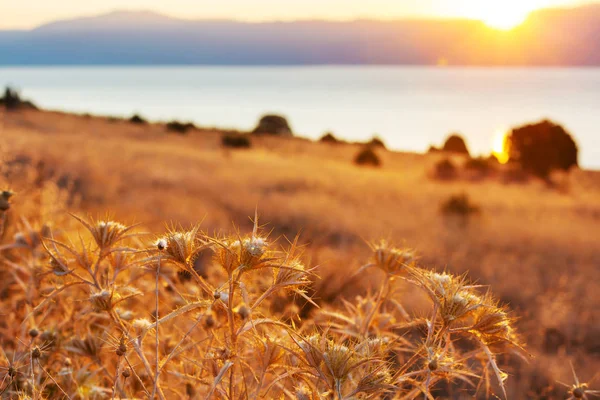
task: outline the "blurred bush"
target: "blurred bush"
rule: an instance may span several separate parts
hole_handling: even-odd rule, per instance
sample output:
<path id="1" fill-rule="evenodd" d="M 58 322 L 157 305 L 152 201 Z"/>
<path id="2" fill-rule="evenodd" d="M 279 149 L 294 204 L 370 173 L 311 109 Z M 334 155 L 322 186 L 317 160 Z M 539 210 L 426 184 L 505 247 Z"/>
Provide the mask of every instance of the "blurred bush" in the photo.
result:
<path id="1" fill-rule="evenodd" d="M 0 98 L 0 105 L 3 105 L 7 110 L 26 109 L 38 109 L 32 102 L 22 99 L 18 91 L 10 87 L 6 87 L 4 93 L 3 97 Z"/>
<path id="2" fill-rule="evenodd" d="M 386 149 L 385 142 L 384 144 L 383 140 L 376 135 L 366 144 L 372 147 L 376 147 L 384 149 Z"/>
<path id="3" fill-rule="evenodd" d="M 135 114 L 128 120 L 132 123 L 137 124 L 147 124 L 147 121 L 139 115 L 137 114 Z"/>
<path id="4" fill-rule="evenodd" d="M 492 174 L 495 170 L 495 165 L 497 162 L 489 158 L 481 157 L 475 158 L 470 158 L 465 162 L 464 167 L 467 172 L 474 178 L 483 178 Z"/>
<path id="5" fill-rule="evenodd" d="M 545 120 L 539 123 L 527 125 L 513 129 L 506 142 L 508 152 L 510 160 L 518 162 L 524 170 L 542 178 L 547 178 L 552 170 L 556 169 L 568 171 L 571 167 L 578 166 L 578 148 L 572 137 L 563 127 L 548 120 Z"/>
<path id="6" fill-rule="evenodd" d="M 227 134 L 223 135 L 221 140 L 223 147 L 234 148 L 251 148 L 251 143 L 250 139 L 247 135 L 235 133 L 230 133 L 232 134 Z"/>
<path id="7" fill-rule="evenodd" d="M 186 123 L 178 122 L 180 121 L 173 120 L 173 121 L 166 123 L 166 127 L 169 132 L 172 132 L 182 134 L 186 134 L 188 131 L 196 128 L 194 124 L 190 122 Z"/>
<path id="8" fill-rule="evenodd" d="M 441 212 L 445 215 L 454 215 L 462 217 L 467 217 L 480 212 L 480 207 L 471 202 L 471 201 L 466 193 L 460 193 L 462 194 L 453 195 L 443 202 L 441 206 Z"/>
<path id="9" fill-rule="evenodd" d="M 257 134 L 265 134 L 285 136 L 293 136 L 292 131 L 285 117 L 278 115 L 264 115 L 260 120 L 257 126 L 252 133 Z"/>
<path id="10" fill-rule="evenodd" d="M 341 141 L 334 136 L 333 133 L 329 132 L 327 132 L 318 140 L 321 142 L 328 143 L 332 143 L 336 144 L 337 143 L 341 143 Z"/>
<path id="11" fill-rule="evenodd" d="M 443 151 L 448 152 L 462 154 L 469 155 L 469 151 L 466 144 L 465 140 L 461 136 L 457 134 L 453 134 L 448 137 L 443 146 Z"/>
<path id="12" fill-rule="evenodd" d="M 354 163 L 361 166 L 370 166 L 377 167 L 381 166 L 381 161 L 375 151 L 371 146 L 367 146 L 360 150 L 356 156 L 355 155 Z"/>
<path id="13" fill-rule="evenodd" d="M 454 163 L 448 158 L 444 158 L 436 163 L 434 167 L 434 177 L 438 179 L 446 180 L 455 178 L 457 175 L 457 169 Z"/>

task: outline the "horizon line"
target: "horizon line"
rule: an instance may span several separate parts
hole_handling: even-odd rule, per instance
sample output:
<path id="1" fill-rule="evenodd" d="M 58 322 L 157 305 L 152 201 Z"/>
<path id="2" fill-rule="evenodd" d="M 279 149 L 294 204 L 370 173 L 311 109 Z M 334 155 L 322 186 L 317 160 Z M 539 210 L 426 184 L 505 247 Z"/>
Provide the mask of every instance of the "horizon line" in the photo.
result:
<path id="1" fill-rule="evenodd" d="M 475 18 L 464 16 L 418 15 L 394 16 L 396 17 L 386 18 L 367 16 L 358 16 L 350 18 L 323 18 L 315 17 L 291 19 L 281 18 L 249 20 L 237 18 L 199 18 L 193 17 L 189 18 L 177 16 L 149 9 L 128 9 L 119 8 L 108 11 L 91 14 L 84 14 L 51 20 L 33 26 L 18 28 L 6 28 L 0 27 L 0 32 L 27 32 L 36 30 L 54 24 L 89 19 L 99 18 L 117 14 L 150 14 L 155 16 L 162 17 L 177 21 L 186 22 L 229 22 L 252 25 L 286 23 L 318 22 L 335 23 L 372 22 L 392 23 L 397 22 L 445 22 L 462 21 L 480 23 L 493 30 L 501 30 L 486 25 L 482 19 Z M 600 7 L 600 1 L 587 4 L 571 6 L 557 6 L 537 9 L 530 12 L 523 23 L 517 26 L 521 26 L 532 14 L 543 11 L 573 10 L 582 8 L 593 7 Z"/>

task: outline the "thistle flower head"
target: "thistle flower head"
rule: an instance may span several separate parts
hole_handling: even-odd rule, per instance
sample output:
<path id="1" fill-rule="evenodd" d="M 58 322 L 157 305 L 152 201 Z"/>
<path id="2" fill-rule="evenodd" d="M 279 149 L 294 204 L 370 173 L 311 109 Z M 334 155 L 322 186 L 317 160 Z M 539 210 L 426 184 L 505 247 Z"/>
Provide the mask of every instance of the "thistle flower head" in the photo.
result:
<path id="1" fill-rule="evenodd" d="M 273 268 L 274 280 L 274 285 L 284 288 L 291 288 L 304 286 L 309 283 L 308 274 L 303 263 L 297 259 L 293 259 L 288 262 L 285 262 L 278 266 Z"/>
<path id="2" fill-rule="evenodd" d="M 135 319 L 132 323 L 133 328 L 140 332 L 148 330 L 153 324 L 147 319 L 145 318 L 138 318 L 140 319 Z"/>
<path id="3" fill-rule="evenodd" d="M 62 276 L 66 275 L 71 272 L 69 269 L 67 260 L 59 256 L 51 255 L 49 265 L 50 263 L 50 268 L 51 272 L 57 276 Z"/>
<path id="4" fill-rule="evenodd" d="M 457 320 L 471 315 L 472 312 L 482 306 L 482 301 L 477 295 L 467 290 L 459 290 L 453 293 L 449 293 L 445 296 L 441 297 L 441 302 L 440 313 L 445 323 L 450 324 Z"/>
<path id="5" fill-rule="evenodd" d="M 471 329 L 477 332 L 485 339 L 501 339 L 510 340 L 512 335 L 512 320 L 504 309 L 490 306 L 481 307 L 475 312 L 473 325 Z"/>
<path id="6" fill-rule="evenodd" d="M 217 248 L 215 252 L 215 261 L 225 269 L 230 275 L 234 270 L 245 271 L 259 267 L 271 259 L 268 256 L 268 243 L 266 239 L 258 236 L 253 235 L 250 237 L 238 239 L 221 240 L 217 241 Z"/>
<path id="7" fill-rule="evenodd" d="M 416 257 L 414 250 L 410 249 L 402 249 L 394 247 L 385 240 L 379 242 L 371 245 L 373 253 L 371 262 L 378 268 L 390 275 L 399 275 L 414 264 Z"/>
<path id="8" fill-rule="evenodd" d="M 192 268 L 194 260 L 198 256 L 199 252 L 207 248 L 206 244 L 199 239 L 198 234 L 198 228 L 197 226 L 190 230 L 184 231 L 170 230 L 166 235 L 155 242 L 155 245 L 158 250 L 164 252 L 164 256 L 174 262 L 188 268 Z"/>
<path id="9" fill-rule="evenodd" d="M 120 223 L 109 220 L 100 220 L 87 222 L 79 217 L 73 216 L 86 227 L 91 234 L 98 247 L 103 250 L 110 248 L 125 237 L 127 233 L 134 227 L 132 226 L 128 227 Z"/>
<path id="10" fill-rule="evenodd" d="M 115 293 L 105 289 L 100 291 L 92 293 L 89 298 L 89 299 L 95 312 L 109 311 L 112 310 L 115 304 Z"/>
<path id="11" fill-rule="evenodd" d="M 593 397 L 600 397 L 600 390 L 593 390 L 589 388 L 589 382 L 585 383 L 581 382 L 575 371 L 573 364 L 571 362 L 571 368 L 575 384 L 570 385 L 560 382 L 563 386 L 569 387 L 569 396 L 568 400 L 584 399 L 585 400 L 591 399 Z M 591 379 L 593 381 L 598 375 Z"/>
<path id="12" fill-rule="evenodd" d="M 368 395 L 381 393 L 395 388 L 392 384 L 392 377 L 388 369 L 384 366 L 380 366 L 365 374 L 359 381 L 355 390 L 355 393 L 363 393 Z"/>
<path id="13" fill-rule="evenodd" d="M 252 236 L 254 237 L 244 239 L 242 243 L 244 249 L 250 256 L 255 257 L 260 257 L 266 252 L 268 244 L 265 238 L 260 237 L 256 237 Z"/>
<path id="14" fill-rule="evenodd" d="M 314 334 L 306 338 L 297 342 L 297 344 L 300 348 L 304 354 L 305 359 L 308 365 L 310 365 L 312 368 L 319 369 L 321 364 L 323 360 L 323 354 L 322 349 L 324 345 L 325 338 L 318 334 Z"/>
<path id="15" fill-rule="evenodd" d="M 334 379 L 338 381 L 344 381 L 353 367 L 355 360 L 355 354 L 351 349 L 344 345 L 328 342 L 324 353 L 323 354 L 323 362 L 329 372 Z"/>

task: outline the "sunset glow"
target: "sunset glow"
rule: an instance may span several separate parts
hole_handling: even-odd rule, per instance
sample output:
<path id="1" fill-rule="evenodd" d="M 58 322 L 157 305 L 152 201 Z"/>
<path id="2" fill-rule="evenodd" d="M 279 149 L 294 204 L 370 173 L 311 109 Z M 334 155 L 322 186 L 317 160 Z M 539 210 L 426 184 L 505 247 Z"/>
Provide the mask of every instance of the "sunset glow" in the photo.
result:
<path id="1" fill-rule="evenodd" d="M 527 11 L 524 12 L 516 7 L 510 5 L 501 10 L 496 10 L 499 12 L 489 13 L 491 14 L 482 18 L 483 22 L 489 27 L 501 30 L 509 30 L 514 28 L 522 24 L 526 20 L 528 13 Z"/>
<path id="2" fill-rule="evenodd" d="M 504 129 L 498 131 L 494 137 L 492 150 L 492 154 L 496 157 L 501 164 L 506 164 L 509 160 L 509 155 L 506 147 L 506 142 L 508 131 Z"/>
<path id="3" fill-rule="evenodd" d="M 484 22 L 489 27 L 501 30 L 510 30 L 524 23 L 530 13 L 540 9 L 562 5 L 561 3 L 553 0 L 512 0 L 508 1 L 490 0 L 484 1 L 466 1 L 463 5 L 461 9 L 464 14 L 469 15 Z"/>

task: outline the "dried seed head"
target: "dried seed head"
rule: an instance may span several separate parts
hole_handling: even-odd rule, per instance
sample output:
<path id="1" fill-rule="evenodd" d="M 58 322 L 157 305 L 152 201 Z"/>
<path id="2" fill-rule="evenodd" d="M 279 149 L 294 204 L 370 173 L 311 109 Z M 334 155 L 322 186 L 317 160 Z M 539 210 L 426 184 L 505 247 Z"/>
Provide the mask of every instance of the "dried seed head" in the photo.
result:
<path id="1" fill-rule="evenodd" d="M 414 250 L 408 249 L 401 249 L 391 246 L 386 240 L 381 240 L 380 242 L 371 246 L 373 251 L 372 262 L 373 264 L 385 272 L 391 275 L 398 275 L 414 264 L 416 257 Z"/>
<path id="2" fill-rule="evenodd" d="M 31 351 L 31 357 L 34 359 L 38 359 L 40 358 L 42 353 L 40 348 L 38 346 L 34 346 L 32 350 Z"/>
<path id="3" fill-rule="evenodd" d="M 117 222 L 111 221 L 105 221 L 99 220 L 94 225 L 90 225 L 90 231 L 98 247 L 102 249 L 108 249 L 122 239 L 125 233 L 131 229 Z"/>
<path id="4" fill-rule="evenodd" d="M 268 245 L 266 239 L 259 237 L 254 237 L 250 238 L 243 239 L 243 245 L 244 249 L 250 256 L 255 257 L 260 257 L 265 254 Z"/>
<path id="5" fill-rule="evenodd" d="M 72 360 L 68 357 L 67 356 L 64 360 L 64 366 L 68 368 L 72 366 Z"/>
<path id="6" fill-rule="evenodd" d="M 204 328 L 208 330 L 212 328 L 216 325 L 216 317 L 214 311 L 210 310 L 202 317 L 202 324 Z"/>
<path id="7" fill-rule="evenodd" d="M 116 349 L 116 353 L 118 357 L 124 356 L 127 352 L 127 348 L 124 337 L 122 337 L 119 342 L 119 344 Z"/>
<path id="8" fill-rule="evenodd" d="M 572 391 L 572 396 L 577 399 L 579 399 L 584 398 L 587 387 L 585 384 L 574 388 Z"/>
<path id="9" fill-rule="evenodd" d="M 312 393 L 310 389 L 305 385 L 302 385 L 296 389 L 295 396 L 296 396 L 296 400 L 312 400 Z"/>
<path id="10" fill-rule="evenodd" d="M 53 274 L 57 276 L 62 276 L 66 275 L 71 272 L 68 267 L 68 263 L 66 259 L 59 257 L 51 256 L 50 259 L 50 268 Z"/>
<path id="11" fill-rule="evenodd" d="M 442 298 L 441 304 L 440 313 L 444 321 L 449 324 L 457 320 L 472 314 L 473 310 L 474 311 L 482 305 L 482 300 L 476 295 L 466 290 L 462 290 L 455 293 L 447 293 L 447 295 Z"/>
<path id="12" fill-rule="evenodd" d="M 132 326 L 137 330 L 140 331 L 144 331 L 148 329 L 153 325 L 148 319 L 142 318 L 140 319 L 136 319 L 132 322 Z"/>
<path id="13" fill-rule="evenodd" d="M 438 370 L 439 366 L 439 360 L 437 356 L 433 356 L 429 361 L 428 359 L 427 367 L 430 371 L 434 371 Z"/>
<path id="14" fill-rule="evenodd" d="M 323 361 L 329 372 L 333 378 L 339 381 L 344 381 L 351 370 L 353 363 L 354 354 L 347 346 L 331 343 L 333 342 L 328 342 L 327 349 L 323 355 Z"/>
<path id="15" fill-rule="evenodd" d="M 505 310 L 496 307 L 488 306 L 478 308 L 474 318 L 474 323 L 471 329 L 477 332 L 485 338 L 490 338 L 494 337 L 508 339 L 512 336 L 512 329 L 511 325 L 512 321 L 508 316 Z"/>
<path id="16" fill-rule="evenodd" d="M 251 314 L 251 310 L 247 305 L 243 304 L 239 306 L 238 306 L 236 311 L 238 315 L 243 319 L 241 320 L 246 320 L 250 315 Z"/>
<path id="17" fill-rule="evenodd" d="M 157 239 L 156 246 L 159 251 L 163 251 L 167 249 L 168 245 L 168 241 L 164 238 L 162 238 L 158 240 Z"/>
<path id="18" fill-rule="evenodd" d="M 187 268 L 193 268 L 193 262 L 200 251 L 206 248 L 206 245 L 199 240 L 198 235 L 198 227 L 195 227 L 188 231 L 178 231 L 172 230 L 167 233 L 167 235 L 159 240 L 156 245 L 159 250 L 164 251 L 166 256 L 172 261 Z M 160 250 L 160 245 L 164 245 L 164 249 Z"/>
<path id="19" fill-rule="evenodd" d="M 120 308 L 118 308 L 114 311 L 116 311 L 120 319 L 127 321 L 129 321 L 133 319 L 134 315 L 133 311 L 129 310 L 125 310 Z"/>
<path id="20" fill-rule="evenodd" d="M 297 259 L 293 259 L 276 268 L 273 268 L 274 280 L 274 284 L 279 287 L 290 289 L 301 287 L 309 284 L 308 274 L 303 263 Z"/>
<path id="21" fill-rule="evenodd" d="M 105 289 L 101 291 L 91 294 L 89 299 L 94 309 L 94 311 L 98 312 L 107 311 L 111 311 L 114 306 L 114 293 L 113 293 Z"/>
<path id="22" fill-rule="evenodd" d="M 131 371 L 130 367 L 126 367 L 122 372 L 123 379 L 124 377 L 125 379 L 131 376 Z"/>
<path id="23" fill-rule="evenodd" d="M 234 241 L 223 241 L 217 249 L 214 256 L 215 262 L 222 266 L 229 274 L 236 269 L 237 269 L 241 262 L 240 257 L 241 246 L 239 239 Z"/>
<path id="24" fill-rule="evenodd" d="M 249 238 L 221 241 L 215 253 L 215 261 L 225 269 L 228 273 L 232 273 L 235 269 L 248 270 L 257 267 L 266 259 L 268 246 L 266 239 L 254 236 Z"/>
<path id="25" fill-rule="evenodd" d="M 35 328 L 31 328 L 28 333 L 29 335 L 32 339 L 37 337 L 39 334 L 39 330 Z"/>
<path id="26" fill-rule="evenodd" d="M 391 375 L 388 370 L 384 367 L 385 368 L 379 368 L 369 373 L 360 379 L 360 380 L 355 391 L 358 393 L 373 394 L 382 393 L 388 389 L 392 389 L 393 387 L 391 383 L 393 382 Z"/>
<path id="27" fill-rule="evenodd" d="M 177 271 L 177 275 L 179 279 L 180 282 L 183 283 L 191 281 L 193 276 L 191 272 L 187 270 L 183 269 L 181 269 Z"/>
<path id="28" fill-rule="evenodd" d="M 323 360 L 323 354 L 322 349 L 324 346 L 323 342 L 324 340 L 320 335 L 315 334 L 297 343 L 300 348 L 304 354 L 307 363 L 312 367 L 319 370 L 321 364 Z"/>
<path id="29" fill-rule="evenodd" d="M 3 190 L 0 194 L 0 212 L 4 212 L 8 210 L 9 209 L 11 205 L 9 201 L 9 199 L 13 196 L 13 192 L 9 190 Z"/>

